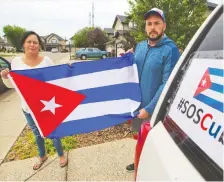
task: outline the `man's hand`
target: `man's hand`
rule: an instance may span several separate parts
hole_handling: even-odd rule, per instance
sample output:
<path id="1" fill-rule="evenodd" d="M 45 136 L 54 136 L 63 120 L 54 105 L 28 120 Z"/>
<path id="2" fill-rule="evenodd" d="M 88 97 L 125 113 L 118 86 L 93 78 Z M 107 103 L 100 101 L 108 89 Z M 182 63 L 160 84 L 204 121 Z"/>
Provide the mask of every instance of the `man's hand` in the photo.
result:
<path id="1" fill-rule="evenodd" d="M 125 52 L 125 54 L 129 52 L 134 53 L 134 52 L 133 48 L 130 49 Z"/>
<path id="2" fill-rule="evenodd" d="M 140 110 L 138 115 L 136 116 L 140 119 L 147 119 L 149 116 L 149 114 L 144 108 Z"/>

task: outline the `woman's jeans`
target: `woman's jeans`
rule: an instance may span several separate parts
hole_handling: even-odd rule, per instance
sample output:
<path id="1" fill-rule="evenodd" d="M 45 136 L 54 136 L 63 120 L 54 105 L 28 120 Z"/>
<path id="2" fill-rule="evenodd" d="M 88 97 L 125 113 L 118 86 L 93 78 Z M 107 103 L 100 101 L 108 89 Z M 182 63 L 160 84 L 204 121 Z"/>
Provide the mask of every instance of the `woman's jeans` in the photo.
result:
<path id="1" fill-rule="evenodd" d="M 44 157 L 45 155 L 45 143 L 44 138 L 42 138 L 36 125 L 31 115 L 28 113 L 24 111 L 23 112 L 26 118 L 28 124 L 32 130 L 34 135 L 35 135 L 36 141 L 36 143 L 38 147 L 39 155 L 40 157 Z M 55 147 L 58 154 L 58 156 L 63 156 L 63 151 L 61 141 L 60 139 L 52 139 L 53 141 L 54 147 Z"/>

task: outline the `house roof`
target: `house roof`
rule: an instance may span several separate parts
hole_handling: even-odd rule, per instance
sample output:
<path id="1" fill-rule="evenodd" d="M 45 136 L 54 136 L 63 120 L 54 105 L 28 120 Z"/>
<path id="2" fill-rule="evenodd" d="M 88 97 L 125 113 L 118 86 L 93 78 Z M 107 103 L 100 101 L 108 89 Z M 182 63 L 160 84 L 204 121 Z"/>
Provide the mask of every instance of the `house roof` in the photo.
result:
<path id="1" fill-rule="evenodd" d="M 104 31 L 108 34 L 114 34 L 114 29 L 112 28 L 104 28 Z"/>
<path id="2" fill-rule="evenodd" d="M 123 23 L 127 23 L 126 20 L 127 20 L 127 16 L 121 15 L 117 15 L 117 18 L 120 19 L 121 22 Z"/>
<path id="3" fill-rule="evenodd" d="M 48 38 L 54 36 L 60 41 L 63 41 L 64 39 L 58 35 L 54 33 L 51 33 L 51 34 L 44 36 L 40 36 L 46 40 Z"/>
<path id="4" fill-rule="evenodd" d="M 209 10 L 214 10 L 217 6 L 217 4 L 211 2 L 207 2 L 207 7 L 208 5 Z"/>
<path id="5" fill-rule="evenodd" d="M 112 27 L 114 28 L 115 25 L 118 19 L 119 19 L 122 24 L 128 24 L 127 20 L 127 16 L 121 15 L 116 15 L 114 22 Z"/>

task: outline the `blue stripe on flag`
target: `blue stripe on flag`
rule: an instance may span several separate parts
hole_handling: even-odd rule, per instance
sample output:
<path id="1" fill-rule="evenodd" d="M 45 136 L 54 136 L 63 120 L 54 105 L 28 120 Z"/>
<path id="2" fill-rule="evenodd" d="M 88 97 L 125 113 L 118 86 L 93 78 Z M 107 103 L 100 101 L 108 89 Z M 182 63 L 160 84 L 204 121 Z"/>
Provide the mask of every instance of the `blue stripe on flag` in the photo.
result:
<path id="1" fill-rule="evenodd" d="M 210 88 L 209 89 L 217 92 L 222 93 L 224 92 L 224 86 L 219 84 L 215 83 L 212 82 L 212 84 Z"/>
<path id="2" fill-rule="evenodd" d="M 207 96 L 203 94 L 198 94 L 198 95 L 194 97 L 196 99 L 209 106 L 223 113 L 223 103 Z"/>
<path id="3" fill-rule="evenodd" d="M 86 97 L 82 103 L 83 104 L 91 103 L 95 102 L 108 101 L 114 100 L 125 99 L 127 98 L 138 102 L 141 102 L 141 95 L 139 85 L 138 83 L 123 83 L 125 84 L 120 84 L 102 87 L 93 88 L 84 90 L 77 91 L 82 94 L 86 95 Z"/>
<path id="4" fill-rule="evenodd" d="M 128 53 L 123 56 L 118 58 L 110 58 L 94 61 L 83 62 L 73 63 L 71 67 L 67 64 L 59 65 L 55 66 L 36 69 L 24 70 L 15 70 L 16 73 L 35 79 L 42 81 L 49 81 L 63 78 L 68 77 L 97 72 L 109 70 L 118 69 L 133 65 L 133 55 L 132 53 Z M 57 73 L 55 73 L 55 67 L 59 67 L 61 68 L 57 68 Z M 69 72 L 68 70 L 69 67 Z"/>
<path id="5" fill-rule="evenodd" d="M 54 131 L 49 135 L 46 137 L 51 138 L 58 138 L 66 136 L 69 136 L 82 133 L 86 133 L 95 131 L 110 127 L 116 125 L 120 124 L 128 120 L 133 118 L 130 113 L 126 113 L 124 114 L 114 115 L 98 116 L 100 117 L 89 118 L 77 120 L 70 121 L 62 123 L 57 127 L 55 131 Z"/>
<path id="6" fill-rule="evenodd" d="M 209 74 L 216 76 L 224 77 L 224 70 L 223 69 L 213 68 L 209 68 Z"/>

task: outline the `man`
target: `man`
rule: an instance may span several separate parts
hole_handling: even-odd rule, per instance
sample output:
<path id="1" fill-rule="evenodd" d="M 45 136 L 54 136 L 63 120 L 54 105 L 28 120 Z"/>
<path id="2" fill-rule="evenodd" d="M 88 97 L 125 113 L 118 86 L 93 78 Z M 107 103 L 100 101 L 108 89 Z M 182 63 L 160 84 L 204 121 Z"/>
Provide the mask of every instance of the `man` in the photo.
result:
<path id="1" fill-rule="evenodd" d="M 144 16 L 145 22 L 145 29 L 148 39 L 141 42 L 137 44 L 136 49 L 134 55 L 134 61 L 136 62 L 138 69 L 140 86 L 141 88 L 142 100 L 141 104 L 139 108 L 139 113 L 136 118 L 132 120 L 132 131 L 136 131 L 138 132 L 141 126 L 142 122 L 149 120 L 154 110 L 158 100 L 165 85 L 174 67 L 180 56 L 178 48 L 172 40 L 168 38 L 165 34 L 166 25 L 165 18 L 163 11 L 157 8 L 153 8 L 147 12 Z M 134 171 L 134 164 L 131 164 L 126 167 L 127 171 Z"/>

